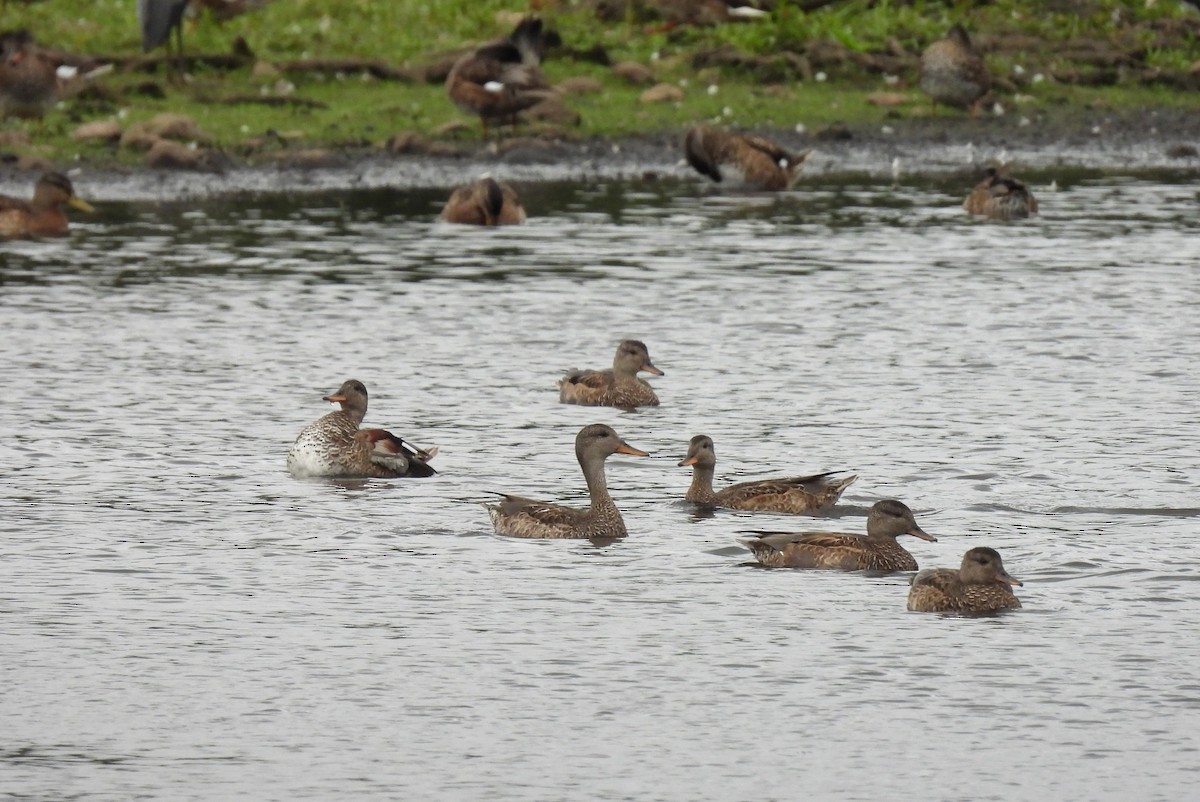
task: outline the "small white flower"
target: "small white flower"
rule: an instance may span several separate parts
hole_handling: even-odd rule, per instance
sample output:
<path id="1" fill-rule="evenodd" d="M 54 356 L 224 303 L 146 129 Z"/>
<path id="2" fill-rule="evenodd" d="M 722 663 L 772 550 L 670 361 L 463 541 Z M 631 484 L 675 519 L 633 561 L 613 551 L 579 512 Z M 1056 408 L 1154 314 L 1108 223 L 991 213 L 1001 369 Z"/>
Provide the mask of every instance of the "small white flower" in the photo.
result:
<path id="1" fill-rule="evenodd" d="M 883 77 L 884 83 L 889 86 L 896 85 L 899 81 L 899 76 L 895 75 L 885 74 Z"/>
<path id="2" fill-rule="evenodd" d="M 1034 84 L 1038 84 L 1045 80 L 1045 76 L 1041 73 L 1037 73 L 1032 76 L 1031 82 Z"/>
<path id="3" fill-rule="evenodd" d="M 1014 75 L 1021 76 L 1025 74 L 1026 70 L 1022 65 L 1017 64 L 1012 66 L 1012 71 Z"/>
<path id="4" fill-rule="evenodd" d="M 711 96 L 716 95 L 719 90 L 718 85 L 714 84 L 710 84 L 707 88 L 707 94 Z"/>
<path id="5" fill-rule="evenodd" d="M 799 122 L 795 125 L 794 129 L 797 134 L 804 134 L 807 129 L 805 123 Z"/>
<path id="6" fill-rule="evenodd" d="M 814 74 L 814 80 L 818 82 L 822 82 L 826 81 L 828 76 L 825 72 L 821 71 Z"/>
<path id="7" fill-rule="evenodd" d="M 1028 117 L 1022 116 L 1018 122 L 1018 127 L 1026 127 L 1031 125 L 1031 121 Z"/>
<path id="8" fill-rule="evenodd" d="M 731 117 L 733 115 L 733 111 L 731 107 L 725 106 L 722 111 L 723 116 L 727 117 Z"/>
<path id="9" fill-rule="evenodd" d="M 895 130 L 892 126 L 885 125 L 881 127 L 881 133 L 888 135 L 895 133 Z"/>

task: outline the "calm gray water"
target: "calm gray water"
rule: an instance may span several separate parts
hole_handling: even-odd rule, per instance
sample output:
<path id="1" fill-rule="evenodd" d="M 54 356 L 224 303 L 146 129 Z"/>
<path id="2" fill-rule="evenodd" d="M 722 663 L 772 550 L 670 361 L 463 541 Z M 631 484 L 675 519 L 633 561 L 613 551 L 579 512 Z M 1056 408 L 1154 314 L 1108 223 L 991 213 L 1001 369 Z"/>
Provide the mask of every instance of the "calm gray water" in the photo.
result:
<path id="1" fill-rule="evenodd" d="M 1044 216 L 1017 225 L 969 222 L 958 209 L 963 180 L 881 184 L 822 178 L 783 198 L 714 197 L 685 181 L 523 186 L 531 223 L 507 230 L 452 229 L 433 220 L 444 190 L 252 197 L 182 206 L 111 202 L 61 242 L 0 244 L 0 433 L 0 795 L 13 799 L 420 799 L 573 800 L 1186 799 L 1200 783 L 1200 560 L 1196 557 L 1200 338 L 1197 188 L 1160 179 L 1048 173 L 1032 176 Z M 866 507 L 883 496 L 904 499 L 939 543 L 908 542 L 922 567 L 955 566 L 970 546 L 993 545 L 1024 584 L 1021 611 L 979 620 L 905 612 L 907 576 L 757 570 L 735 540 L 744 528 L 863 530 Z M 367 422 L 441 449 L 436 480 L 335 483 L 294 481 L 283 468 L 290 440 L 329 407 L 319 399 L 353 376 L 372 391 Z M 654 457 L 610 459 L 608 477 L 632 535 L 615 545 L 497 538 L 481 505 L 494 490 L 579 502 L 585 496 L 571 448 L 576 430 L 601 420 Z M 721 511 L 705 518 L 679 502 L 690 474 L 675 465 L 697 432 L 716 439 L 719 481 L 847 468 L 861 475 L 832 520 Z M 564 368 L 604 366 L 625 337 L 643 338 L 666 377 L 653 380 L 664 405 L 635 414 L 558 405 L 554 382 Z"/>

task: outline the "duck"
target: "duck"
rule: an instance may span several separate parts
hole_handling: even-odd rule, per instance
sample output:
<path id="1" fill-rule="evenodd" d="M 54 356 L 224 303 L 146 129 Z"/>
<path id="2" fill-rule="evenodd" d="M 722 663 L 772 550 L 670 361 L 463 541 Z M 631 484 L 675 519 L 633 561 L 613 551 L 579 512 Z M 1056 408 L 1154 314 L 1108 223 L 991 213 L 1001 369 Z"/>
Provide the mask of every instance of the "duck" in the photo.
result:
<path id="1" fill-rule="evenodd" d="M 486 176 L 472 183 L 455 188 L 441 212 L 441 219 L 451 223 L 488 226 L 520 224 L 526 221 L 526 214 L 515 191 L 508 185 Z"/>
<path id="2" fill-rule="evenodd" d="M 785 533 L 777 532 L 757 532 L 757 537 L 739 541 L 751 551 L 758 562 L 765 567 L 887 571 L 913 571 L 918 569 L 916 559 L 895 541 L 899 535 L 906 534 L 935 543 L 936 538 L 922 530 L 909 507 L 898 500 L 889 499 L 876 502 L 868 512 L 866 536 L 848 533 L 818 532 Z"/>
<path id="3" fill-rule="evenodd" d="M 973 189 L 963 202 L 963 207 L 969 214 L 1004 220 L 1026 218 L 1038 212 L 1038 202 L 1024 184 L 1015 178 L 1001 174 L 996 168 L 990 167 L 985 170 L 984 179 Z"/>
<path id="4" fill-rule="evenodd" d="M 630 446 L 610 426 L 598 423 L 583 427 L 576 436 L 575 452 L 587 485 L 591 501 L 590 508 L 582 509 L 505 494 L 501 503 L 486 506 L 497 534 L 526 538 L 587 539 L 626 537 L 627 532 L 621 513 L 608 492 L 604 468 L 604 461 L 614 453 L 648 457 L 649 453 Z"/>
<path id="5" fill-rule="evenodd" d="M 0 32 L 0 118 L 13 117 L 40 119 L 58 98 L 57 64 L 38 47 L 31 33 L 25 29 Z"/>
<path id="6" fill-rule="evenodd" d="M 91 205 L 76 195 L 70 180 L 62 173 L 50 172 L 42 175 L 36 183 L 32 199 L 28 201 L 7 196 L 0 196 L 0 239 L 22 239 L 66 236 L 69 228 L 68 219 L 62 207 L 67 206 L 86 212 L 95 211 Z"/>
<path id="7" fill-rule="evenodd" d="M 980 100 L 987 94 L 991 84 L 991 79 L 982 56 L 973 43 L 965 28 L 956 22 L 949 30 L 946 37 L 930 44 L 920 56 L 919 86 L 930 98 L 934 107 L 938 103 L 948 106 L 967 109 L 972 117 L 977 115 Z"/>
<path id="8" fill-rule="evenodd" d="M 642 371 L 658 376 L 666 375 L 651 363 L 646 344 L 638 340 L 624 340 L 618 346 L 611 370 L 574 370 L 569 372 L 558 382 L 561 403 L 594 406 L 610 406 L 627 409 L 643 406 L 659 406 L 659 400 L 650 384 L 636 376 L 638 372 Z"/>
<path id="9" fill-rule="evenodd" d="M 459 58 L 450 70 L 445 83 L 446 92 L 452 101 L 465 112 L 479 117 L 485 140 L 491 125 L 515 124 L 517 114 L 552 96 L 554 92 L 543 79 L 539 67 L 546 46 L 542 20 L 535 15 L 523 17 L 508 37 L 478 47 Z"/>
<path id="10" fill-rule="evenodd" d="M 716 462 L 715 447 L 711 438 L 702 434 L 691 438 L 686 458 L 678 463 L 679 467 L 693 466 L 693 479 L 685 497 L 689 501 L 710 506 L 746 510 L 804 514 L 830 506 L 836 503 L 846 488 L 858 479 L 857 475 L 834 478 L 837 471 L 801 477 L 791 477 L 741 482 L 714 492 L 712 481 Z"/>
<path id="11" fill-rule="evenodd" d="M 734 183 L 740 183 L 752 189 L 766 191 L 791 190 L 798 180 L 802 168 L 812 154 L 811 150 L 791 152 L 763 137 L 731 132 L 705 125 L 689 128 L 683 140 L 686 162 L 698 172 L 718 183 L 722 182 L 728 174 L 735 178 Z"/>
<path id="12" fill-rule="evenodd" d="M 436 448 L 426 450 L 412 447 L 385 430 L 373 429 L 360 432 L 359 427 L 365 417 L 368 406 L 368 391 L 361 381 L 351 379 L 344 382 L 335 393 L 324 397 L 325 401 L 339 404 L 339 409 L 325 415 L 303 429 L 289 451 L 287 461 L 288 471 L 298 477 L 377 478 L 424 477 L 435 475 L 435 471 L 425 463 L 437 453 Z"/>
<path id="13" fill-rule="evenodd" d="M 906 606 L 909 611 L 930 612 L 980 613 L 1021 608 L 1021 603 L 1012 590 L 1012 586 L 1023 586 L 1022 582 L 1013 577 L 1005 570 L 1000 554 L 990 547 L 976 547 L 966 551 L 959 570 L 942 568 L 922 570 L 912 578 Z"/>

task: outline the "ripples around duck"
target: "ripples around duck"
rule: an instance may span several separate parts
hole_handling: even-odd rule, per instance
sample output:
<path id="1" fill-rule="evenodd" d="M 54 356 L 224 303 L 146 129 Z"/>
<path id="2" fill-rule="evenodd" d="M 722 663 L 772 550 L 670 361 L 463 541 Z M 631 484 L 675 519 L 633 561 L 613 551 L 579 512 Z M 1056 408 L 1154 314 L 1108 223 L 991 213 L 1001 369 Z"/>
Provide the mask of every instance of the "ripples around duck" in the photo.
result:
<path id="1" fill-rule="evenodd" d="M 1051 174 L 1025 176 L 1043 201 L 1041 218 L 1007 226 L 967 221 L 957 207 L 962 186 L 931 180 L 890 186 L 821 177 L 782 197 L 718 196 L 676 180 L 521 186 L 530 224 L 485 232 L 436 223 L 441 190 L 253 197 L 191 205 L 113 203 L 62 242 L 4 244 L 0 277 L 4 516 L 1 778 L 13 798 L 355 798 L 664 800 L 933 798 L 1183 799 L 1196 780 L 1198 563 L 1188 550 L 1196 532 L 1198 291 L 1196 188 L 1160 178 Z M 954 566 L 972 545 L 992 545 L 1019 579 L 1024 610 L 986 619 L 905 613 L 906 576 L 756 570 L 735 540 L 744 528 L 863 530 L 866 508 L 885 496 L 903 499 L 938 543 L 908 543 L 922 566 Z M 300 482 L 283 472 L 286 449 L 301 427 L 327 410 L 319 398 L 353 376 L 372 391 L 367 421 L 442 450 L 431 481 Z M 632 535 L 610 546 L 495 537 L 481 503 L 497 490 L 579 503 L 585 495 L 571 449 L 576 430 L 603 421 L 652 458 L 609 460 L 609 480 Z M 690 476 L 676 464 L 698 432 L 715 438 L 718 481 L 848 468 L 861 476 L 828 520 L 719 511 L 705 516 L 679 502 Z M 664 405 L 634 414 L 558 405 L 553 382 L 565 368 L 604 366 L 623 337 L 644 339 L 665 377 L 653 380 Z"/>

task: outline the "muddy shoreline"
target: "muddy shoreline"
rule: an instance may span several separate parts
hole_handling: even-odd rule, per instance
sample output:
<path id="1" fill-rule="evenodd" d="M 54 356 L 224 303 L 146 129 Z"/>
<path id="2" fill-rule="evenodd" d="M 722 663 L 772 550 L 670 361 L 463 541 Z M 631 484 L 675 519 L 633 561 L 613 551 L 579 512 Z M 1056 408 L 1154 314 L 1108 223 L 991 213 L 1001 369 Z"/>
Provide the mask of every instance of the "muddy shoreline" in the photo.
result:
<path id="1" fill-rule="evenodd" d="M 1059 168 L 1115 174 L 1166 172 L 1180 177 L 1200 176 L 1200 112 L 1170 107 L 1120 112 L 1088 110 L 1031 120 L 1016 112 L 974 120 L 964 117 L 884 118 L 876 124 L 836 126 L 817 131 L 757 130 L 787 146 L 817 150 L 805 170 L 809 177 L 857 176 L 874 181 L 972 172 L 997 161 L 1024 173 L 1050 173 Z M 404 188 L 446 188 L 487 172 L 517 183 L 575 180 L 654 178 L 699 178 L 681 162 L 678 132 L 580 140 L 515 137 L 487 144 L 459 144 L 455 155 L 389 154 L 377 147 L 323 151 L 317 159 L 310 150 L 266 165 L 231 161 L 214 170 L 170 170 L 124 165 L 79 163 L 65 166 L 80 193 L 92 200 L 167 202 L 245 193 L 320 192 L 389 187 Z M 10 165 L 0 168 L 0 193 L 24 195 L 37 171 L 21 171 Z"/>

